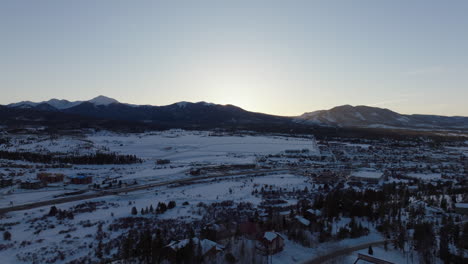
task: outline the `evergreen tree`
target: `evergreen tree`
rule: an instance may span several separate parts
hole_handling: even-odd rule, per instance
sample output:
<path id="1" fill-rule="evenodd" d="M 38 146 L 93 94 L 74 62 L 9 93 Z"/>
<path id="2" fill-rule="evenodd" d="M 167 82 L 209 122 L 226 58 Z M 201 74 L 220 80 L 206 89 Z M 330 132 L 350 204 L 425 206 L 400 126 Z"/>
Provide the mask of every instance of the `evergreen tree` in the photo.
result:
<path id="1" fill-rule="evenodd" d="M 137 211 L 136 207 L 132 207 L 131 214 L 133 215 L 137 215 L 138 212 Z"/>
<path id="2" fill-rule="evenodd" d="M 7 241 L 11 240 L 11 233 L 9 231 L 5 231 L 3 234 L 3 239 Z"/>
<path id="3" fill-rule="evenodd" d="M 57 206 L 52 206 L 49 211 L 48 216 L 54 216 L 56 215 L 58 211 L 56 207 Z"/>

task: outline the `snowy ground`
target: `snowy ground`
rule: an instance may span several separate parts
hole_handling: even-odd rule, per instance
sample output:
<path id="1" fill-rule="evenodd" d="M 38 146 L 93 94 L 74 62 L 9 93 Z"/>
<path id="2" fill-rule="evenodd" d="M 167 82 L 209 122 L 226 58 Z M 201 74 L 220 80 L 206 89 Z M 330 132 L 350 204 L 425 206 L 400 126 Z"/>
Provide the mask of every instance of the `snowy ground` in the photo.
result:
<path id="1" fill-rule="evenodd" d="M 188 177 L 188 172 L 192 166 L 197 165 L 243 164 L 254 163 L 257 157 L 269 154 L 277 154 L 292 149 L 310 149 L 309 155 L 320 154 L 314 139 L 277 136 L 237 136 L 217 134 L 212 137 L 212 132 L 169 130 L 169 131 L 135 134 L 118 134 L 110 132 L 101 132 L 80 136 L 51 137 L 32 135 L 23 135 L 11 137 L 11 144 L 2 146 L 2 150 L 15 151 L 30 151 L 42 153 L 57 152 L 63 153 L 86 154 L 97 152 L 115 152 L 119 154 L 131 154 L 143 159 L 143 163 L 127 165 L 75 165 L 70 168 L 58 168 L 38 169 L 34 168 L 36 164 L 18 161 L 12 163 L 31 166 L 31 169 L 12 169 L 0 168 L 0 173 L 7 175 L 13 171 L 20 176 L 15 176 L 16 180 L 29 180 L 36 179 L 36 174 L 42 171 L 53 173 L 62 173 L 67 176 L 75 176 L 79 174 L 85 174 L 93 177 L 93 183 L 101 183 L 105 180 L 112 179 L 130 183 L 137 180 L 139 184 L 177 179 Z M 0 207 L 50 199 L 51 196 L 88 188 L 84 186 L 58 183 L 53 187 L 49 187 L 47 193 L 43 189 L 35 191 L 26 191 L 16 188 L 6 188 L 0 189 Z M 168 159 L 172 162 L 167 165 L 155 165 L 156 159 Z"/>
<path id="2" fill-rule="evenodd" d="M 122 154 L 131 154 L 143 159 L 143 163 L 127 165 L 74 165 L 68 168 L 38 168 L 36 164 L 20 161 L 1 161 L 6 166 L 0 166 L 0 173 L 7 175 L 14 175 L 15 180 L 35 179 L 37 173 L 43 171 L 74 176 L 81 174 L 91 175 L 94 183 L 102 183 L 108 179 L 142 184 L 188 178 L 190 169 L 205 166 L 233 164 L 250 164 L 267 155 L 276 155 L 274 159 L 290 159 L 282 157 L 286 150 L 299 150 L 308 149 L 307 155 L 316 157 L 321 154 L 314 140 L 310 138 L 303 138 L 267 135 L 260 136 L 244 135 L 214 134 L 210 132 L 170 130 L 170 131 L 135 134 L 117 134 L 109 132 L 102 132 L 78 136 L 67 136 L 59 138 L 21 135 L 13 138 L 10 145 L 3 145 L 2 150 L 86 154 L 98 151 Z M 30 263 L 27 253 L 42 254 L 51 258 L 60 251 L 67 252 L 65 259 L 59 259 L 54 263 L 62 263 L 93 253 L 89 244 L 96 243 L 97 223 L 103 224 L 103 230 L 108 230 L 111 223 L 118 218 L 130 217 L 132 208 L 138 208 L 138 216 L 162 219 L 177 219 L 181 221 L 190 222 L 201 218 L 197 205 L 201 203 L 208 204 L 225 201 L 249 202 L 258 207 L 263 200 L 252 192 L 264 188 L 281 189 L 285 191 L 302 190 L 306 188 L 313 192 L 324 185 L 313 184 L 310 177 L 298 175 L 288 170 L 278 172 L 265 173 L 253 176 L 240 176 L 206 180 L 183 186 L 177 185 L 151 188 L 134 192 L 86 200 L 86 202 L 102 202 L 94 212 L 77 213 L 73 219 L 58 220 L 54 217 L 43 217 L 48 213 L 50 206 L 23 211 L 12 212 L 0 219 L 0 225 L 12 232 L 12 241 L 3 243 L 7 247 L 0 251 L 0 263 L 18 263 L 18 257 L 26 257 L 22 263 Z M 290 240 L 285 240 L 285 250 L 273 256 L 273 263 L 300 263 L 331 252 L 356 245 L 383 240 L 374 227 L 364 220 L 358 219 L 362 225 L 369 228 L 370 235 L 354 239 L 348 239 L 317 244 L 310 248 L 304 247 Z M 0 207 L 4 207 L 52 199 L 56 196 L 68 192 L 88 189 L 88 185 L 72 185 L 66 179 L 65 183 L 58 183 L 41 190 L 24 190 L 14 186 L 0 189 Z M 174 200 L 178 206 L 160 215 L 141 216 L 140 209 L 152 206 L 154 209 L 159 202 L 167 203 Z M 374 256 L 397 263 L 406 263 L 407 257 L 396 251 L 375 247 Z M 372 178 L 379 177 L 381 172 L 374 170 L 364 170 L 360 167 L 354 176 Z M 407 176 L 428 180 L 441 178 L 441 173 L 411 173 Z M 357 253 L 368 253 L 366 249 L 338 258 L 334 263 L 354 263 Z M 341 218 L 332 222 L 334 234 L 352 219 Z M 368 149 L 372 145 L 366 144 L 344 143 L 349 148 L 356 148 L 358 153 Z M 67 210 L 84 203 L 84 200 L 57 205 L 60 210 Z M 297 200 L 281 196 L 287 206 L 296 204 Z M 169 159 L 171 164 L 159 165 L 154 162 L 159 159 Z M 314 160 L 320 164 L 326 165 L 326 161 Z M 7 163 L 19 166 L 6 167 Z"/>
<path id="3" fill-rule="evenodd" d="M 201 202 L 209 204 L 213 202 L 219 202 L 227 200 L 234 200 L 238 202 L 250 202 L 257 205 L 262 201 L 250 194 L 254 189 L 267 184 L 281 187 L 287 189 L 301 189 L 305 187 L 312 188 L 305 177 L 286 174 L 234 178 L 221 181 L 206 181 L 196 184 L 177 187 L 163 187 L 121 195 L 86 200 L 86 202 L 99 202 L 105 200 L 107 205 L 99 208 L 99 210 L 91 213 L 84 213 L 76 214 L 74 219 L 57 220 L 53 217 L 46 220 L 46 226 L 54 226 L 35 235 L 34 231 L 35 219 L 48 213 L 50 206 L 24 211 L 20 211 L 7 214 L 6 218 L 0 220 L 2 224 L 14 223 L 11 230 L 12 236 L 12 248 L 1 251 L 2 263 L 18 263 L 16 255 L 25 252 L 40 253 L 41 246 L 46 246 L 51 249 L 56 247 L 57 251 L 70 251 L 75 258 L 81 254 L 77 249 L 92 243 L 97 226 L 81 227 L 79 223 L 85 221 L 93 223 L 102 222 L 105 230 L 114 219 L 131 216 L 131 207 L 143 208 L 151 206 L 155 207 L 158 202 L 176 201 L 177 207 L 157 217 L 161 219 L 172 219 L 176 218 L 190 221 L 199 217 L 196 213 L 196 205 Z M 57 205 L 60 210 L 66 210 L 84 202 L 80 201 Z M 24 241 L 31 241 L 32 245 L 19 246 Z M 62 230 L 73 230 L 64 234 Z M 189 205 L 181 205 L 185 202 L 189 202 Z"/>

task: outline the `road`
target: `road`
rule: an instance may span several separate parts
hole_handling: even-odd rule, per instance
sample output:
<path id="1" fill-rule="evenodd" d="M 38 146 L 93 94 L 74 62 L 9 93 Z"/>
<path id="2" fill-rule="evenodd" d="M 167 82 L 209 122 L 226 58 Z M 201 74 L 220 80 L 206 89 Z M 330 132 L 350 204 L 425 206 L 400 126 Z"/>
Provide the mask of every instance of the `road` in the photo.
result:
<path id="1" fill-rule="evenodd" d="M 77 201 L 95 198 L 115 195 L 147 189 L 156 187 L 165 186 L 173 184 L 184 183 L 192 183 L 197 181 L 215 178 L 219 178 L 241 176 L 245 176 L 266 173 L 271 173 L 288 172 L 292 169 L 271 169 L 269 170 L 259 170 L 239 173 L 223 174 L 204 176 L 196 177 L 192 177 L 181 179 L 138 185 L 116 189 L 109 190 L 105 190 L 98 192 L 94 193 L 77 195 L 68 197 L 59 198 L 37 202 L 13 206 L 8 207 L 0 208 L 0 214 L 4 214 L 10 212 L 38 208 L 38 207 L 61 204 L 64 203 Z"/>
<path id="2" fill-rule="evenodd" d="M 383 241 L 378 241 L 367 243 L 361 244 L 351 247 L 339 249 L 335 251 L 329 253 L 303 262 L 303 264 L 319 264 L 332 260 L 337 257 L 350 254 L 355 251 L 365 249 L 369 247 L 370 246 L 377 246 L 382 245 L 387 241 L 388 243 L 392 242 L 390 240 L 381 240 Z"/>

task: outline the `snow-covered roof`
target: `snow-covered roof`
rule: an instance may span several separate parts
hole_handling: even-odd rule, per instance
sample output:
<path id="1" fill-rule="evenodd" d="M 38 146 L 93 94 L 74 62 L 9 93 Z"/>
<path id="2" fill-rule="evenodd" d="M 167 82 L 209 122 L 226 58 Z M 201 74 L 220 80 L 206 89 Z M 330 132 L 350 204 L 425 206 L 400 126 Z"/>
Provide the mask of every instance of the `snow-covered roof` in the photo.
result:
<path id="1" fill-rule="evenodd" d="M 224 246 L 217 243 L 213 241 L 206 239 L 204 239 L 200 240 L 200 239 L 196 237 L 191 239 L 194 245 L 199 245 L 200 243 L 202 250 L 202 254 L 204 254 L 210 250 L 214 247 L 217 251 L 220 251 L 224 249 Z M 165 247 L 169 247 L 176 251 L 180 249 L 185 247 L 189 243 L 190 239 L 186 239 L 178 241 L 173 241 Z"/>
<path id="2" fill-rule="evenodd" d="M 317 216 L 320 216 L 321 215 L 321 211 L 317 209 L 318 210 L 311 209 L 309 209 L 306 211 Z"/>
<path id="3" fill-rule="evenodd" d="M 278 235 L 274 232 L 265 232 L 264 237 L 266 239 L 269 241 L 273 241 L 277 236 Z"/>
<path id="4" fill-rule="evenodd" d="M 305 218 L 300 216 L 296 216 L 295 218 L 301 223 L 306 226 L 308 226 L 310 223 L 310 221 L 306 219 Z"/>
<path id="5" fill-rule="evenodd" d="M 263 238 L 271 242 L 272 241 L 276 239 L 278 237 L 280 237 L 284 239 L 282 235 L 276 232 L 272 231 L 267 231 L 266 233 L 265 231 Z"/>
<path id="6" fill-rule="evenodd" d="M 455 206 L 457 208 L 468 208 L 468 203 L 456 203 Z"/>
<path id="7" fill-rule="evenodd" d="M 355 177 L 364 178 L 368 178 L 377 179 L 381 177 L 382 176 L 382 172 L 370 169 L 361 169 L 363 170 L 359 170 L 352 173 L 351 176 Z"/>

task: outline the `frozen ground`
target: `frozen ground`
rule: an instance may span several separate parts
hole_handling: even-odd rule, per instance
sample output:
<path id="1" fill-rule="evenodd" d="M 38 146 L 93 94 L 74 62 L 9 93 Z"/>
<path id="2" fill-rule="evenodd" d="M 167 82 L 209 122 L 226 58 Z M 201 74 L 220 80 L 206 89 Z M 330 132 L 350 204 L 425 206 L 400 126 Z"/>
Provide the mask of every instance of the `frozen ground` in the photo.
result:
<path id="1" fill-rule="evenodd" d="M 62 173 L 67 177 L 85 174 L 93 177 L 93 183 L 101 183 L 106 180 L 115 179 L 119 181 L 130 183 L 137 180 L 139 184 L 161 181 L 166 181 L 188 177 L 188 172 L 193 165 L 243 164 L 254 163 L 257 157 L 269 154 L 277 154 L 290 149 L 310 149 L 309 155 L 320 154 L 314 139 L 277 136 L 225 135 L 218 133 L 214 137 L 212 132 L 200 131 L 193 131 L 169 130 L 169 131 L 135 134 L 118 134 L 106 131 L 80 136 L 51 137 L 34 135 L 26 135 L 12 136 L 9 145 L 2 145 L 2 149 L 10 151 L 32 151 L 41 153 L 58 152 L 62 153 L 85 154 L 99 152 L 115 152 L 121 154 L 131 154 L 143 159 L 142 164 L 120 165 L 75 165 L 70 168 L 60 168 L 34 169 L 35 164 L 16 160 L 15 164 L 31 165 L 32 169 L 16 169 L 17 174 L 23 175 L 15 178 L 22 181 L 36 179 L 36 174 L 42 171 L 53 173 Z M 72 185 L 60 183 L 48 188 L 49 192 L 44 192 L 43 190 L 29 191 L 13 188 L 0 189 L 0 207 L 50 199 L 52 195 L 57 195 L 76 190 L 86 189 L 88 186 Z M 156 159 L 168 159 L 172 162 L 167 165 L 155 165 Z M 11 173 L 11 169 L 0 168 L 0 173 L 7 175 Z"/>
<path id="2" fill-rule="evenodd" d="M 241 177 L 223 180 L 206 181 L 191 185 L 176 187 L 162 187 L 121 195 L 86 200 L 86 202 L 98 202 L 105 201 L 107 205 L 99 207 L 96 212 L 75 214 L 74 219 L 57 220 L 53 218 L 47 218 L 45 226 L 54 226 L 39 233 L 35 233 L 34 224 L 36 218 L 40 218 L 49 212 L 50 206 L 24 211 L 9 213 L 6 218 L 0 220 L 2 224 L 13 223 L 12 230 L 12 248 L 1 251 L 2 263 L 18 263 L 16 255 L 25 252 L 41 253 L 41 247 L 46 245 L 50 250 L 71 252 L 75 258 L 83 254 L 79 249 L 92 243 L 97 230 L 97 226 L 83 227 L 78 223 L 85 221 L 104 223 L 104 230 L 114 219 L 131 216 L 131 208 L 135 206 L 139 209 L 151 206 L 155 207 L 158 202 L 176 201 L 177 207 L 157 216 L 161 219 L 183 219 L 187 221 L 200 218 L 197 214 L 197 204 L 201 202 L 208 204 L 228 200 L 234 200 L 238 202 L 250 202 L 257 205 L 262 201 L 251 194 L 254 189 L 262 187 L 266 184 L 280 187 L 286 189 L 301 189 L 305 187 L 312 188 L 310 184 L 305 177 L 285 174 L 250 177 Z M 84 202 L 80 201 L 57 205 L 60 210 L 66 210 Z M 24 245 L 24 241 L 30 241 L 32 245 Z M 65 233 L 60 233 L 64 230 L 72 230 Z M 185 202 L 189 202 L 189 205 L 181 205 Z M 69 259 L 55 263 L 64 263 Z"/>
<path id="3" fill-rule="evenodd" d="M 110 151 L 121 152 L 128 154 L 133 154 L 143 158 L 167 158 L 179 162 L 187 163 L 191 162 L 212 163 L 221 163 L 225 162 L 234 163 L 242 163 L 253 162 L 256 155 L 275 154 L 290 149 L 309 149 L 310 153 L 314 153 L 318 154 L 318 150 L 314 140 L 302 138 L 297 138 L 273 136 L 211 136 L 211 132 L 166 131 L 158 133 L 152 133 L 132 135 L 92 135 L 88 137 L 95 145 L 108 148 Z"/>

